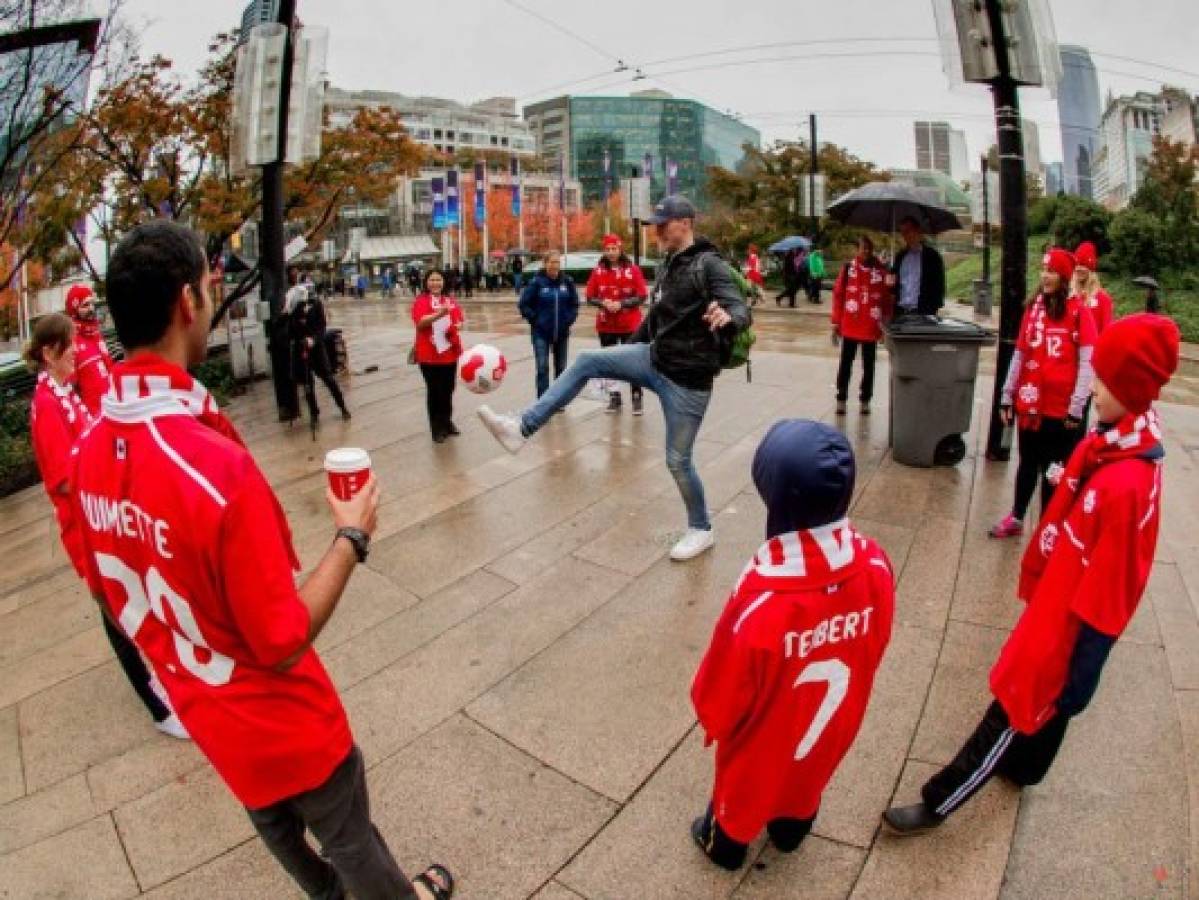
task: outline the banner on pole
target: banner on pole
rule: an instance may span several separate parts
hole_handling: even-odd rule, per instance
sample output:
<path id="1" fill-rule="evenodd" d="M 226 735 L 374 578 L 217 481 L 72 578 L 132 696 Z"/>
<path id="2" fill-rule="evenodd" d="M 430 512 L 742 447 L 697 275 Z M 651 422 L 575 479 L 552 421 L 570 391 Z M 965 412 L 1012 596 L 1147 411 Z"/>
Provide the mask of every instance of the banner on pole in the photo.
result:
<path id="1" fill-rule="evenodd" d="M 678 163 L 671 159 L 667 164 L 667 195 L 674 195 L 677 193 L 678 181 Z"/>
<path id="2" fill-rule="evenodd" d="M 458 171 L 450 168 L 446 175 L 446 225 L 452 227 L 457 227 L 460 223 L 460 215 Z"/>
<path id="3" fill-rule="evenodd" d="M 564 157 L 559 157 L 558 165 L 559 169 L 559 207 L 562 212 L 566 212 L 566 192 L 565 169 L 565 162 Z"/>
<path id="4" fill-rule="evenodd" d="M 485 164 L 481 162 L 476 162 L 474 168 L 475 199 L 474 210 L 474 223 L 477 229 L 483 228 L 486 217 L 486 171 Z"/>
<path id="5" fill-rule="evenodd" d="M 653 155 L 647 152 L 644 156 L 644 166 L 642 176 L 652 180 L 653 172 Z"/>
<path id="6" fill-rule="evenodd" d="M 511 211 L 513 216 L 519 219 L 521 215 L 520 163 L 517 157 L 513 156 L 510 163 L 511 183 L 512 198 L 511 203 Z"/>
<path id="7" fill-rule="evenodd" d="M 603 152 L 604 193 L 604 199 L 606 203 L 611 194 L 612 190 L 611 155 L 609 149 L 605 148 Z"/>
<path id="8" fill-rule="evenodd" d="M 442 176 L 435 176 L 432 180 L 433 204 L 433 229 L 438 230 L 444 230 L 446 225 L 445 180 Z"/>

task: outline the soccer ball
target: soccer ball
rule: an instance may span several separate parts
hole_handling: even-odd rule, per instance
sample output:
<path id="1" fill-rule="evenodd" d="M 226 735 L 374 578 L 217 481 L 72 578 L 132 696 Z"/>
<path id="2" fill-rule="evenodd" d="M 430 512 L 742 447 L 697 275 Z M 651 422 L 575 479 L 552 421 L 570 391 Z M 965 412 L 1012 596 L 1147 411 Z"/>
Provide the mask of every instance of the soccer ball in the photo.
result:
<path id="1" fill-rule="evenodd" d="M 458 370 L 460 378 L 465 387 L 473 393 L 482 394 L 489 393 L 497 388 L 503 380 L 507 371 L 507 360 L 498 349 L 490 345 L 478 344 L 466 351 L 459 359 Z"/>

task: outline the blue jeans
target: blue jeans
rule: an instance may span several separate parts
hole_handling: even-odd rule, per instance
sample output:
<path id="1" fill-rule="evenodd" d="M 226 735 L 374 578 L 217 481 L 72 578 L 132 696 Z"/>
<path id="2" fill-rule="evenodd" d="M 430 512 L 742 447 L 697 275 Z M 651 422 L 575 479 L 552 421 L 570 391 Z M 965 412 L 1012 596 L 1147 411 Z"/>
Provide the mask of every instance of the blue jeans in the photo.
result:
<path id="1" fill-rule="evenodd" d="M 539 398 L 545 394 L 549 387 L 549 358 L 552 350 L 553 358 L 555 379 L 560 378 L 565 370 L 568 350 L 569 332 L 564 332 L 555 340 L 549 340 L 535 333 L 532 336 L 534 352 L 536 373 L 535 377 L 536 393 Z"/>
<path id="2" fill-rule="evenodd" d="M 653 367 L 650 344 L 627 344 L 620 346 L 583 352 L 538 400 L 520 415 L 523 434 L 529 436 L 539 430 L 556 411 L 568 405 L 593 377 L 620 380 L 652 391 L 659 397 L 666 426 L 666 464 L 675 480 L 686 508 L 689 527 L 706 530 L 711 528 L 703 487 L 692 460 L 693 446 L 711 397 L 711 391 L 687 389 L 673 382 Z"/>

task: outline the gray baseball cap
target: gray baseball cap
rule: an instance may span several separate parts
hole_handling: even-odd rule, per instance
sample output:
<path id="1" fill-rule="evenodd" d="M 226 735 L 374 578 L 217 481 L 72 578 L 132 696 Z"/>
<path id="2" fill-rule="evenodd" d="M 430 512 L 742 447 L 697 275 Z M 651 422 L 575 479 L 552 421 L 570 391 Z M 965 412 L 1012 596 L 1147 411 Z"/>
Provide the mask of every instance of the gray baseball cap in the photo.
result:
<path id="1" fill-rule="evenodd" d="M 694 205 L 685 197 L 681 195 L 672 195 L 666 197 L 655 206 L 651 215 L 647 221 L 655 225 L 678 219 L 695 219 L 697 214 Z"/>

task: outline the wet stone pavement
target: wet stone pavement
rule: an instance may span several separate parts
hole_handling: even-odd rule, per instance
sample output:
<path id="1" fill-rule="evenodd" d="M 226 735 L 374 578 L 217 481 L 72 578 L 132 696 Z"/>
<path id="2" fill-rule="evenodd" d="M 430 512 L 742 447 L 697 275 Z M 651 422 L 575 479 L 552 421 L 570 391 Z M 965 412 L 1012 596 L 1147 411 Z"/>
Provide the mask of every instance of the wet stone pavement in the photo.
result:
<path id="1" fill-rule="evenodd" d="M 841 424 L 856 445 L 860 473 L 853 514 L 859 528 L 881 540 L 900 572 L 896 627 L 862 733 L 828 790 L 812 837 L 790 857 L 757 844 L 749 867 L 734 875 L 711 867 L 691 844 L 686 827 L 706 801 L 712 766 L 688 703 L 689 682 L 728 590 L 761 539 L 765 513 L 750 483 L 750 460 L 760 436 L 780 416 L 833 419 L 831 346 L 819 315 L 763 315 L 751 384 L 738 371 L 721 377 L 696 450 L 719 538 L 715 551 L 687 565 L 672 564 L 665 554 L 684 524 L 678 495 L 662 461 L 662 422 L 651 397 L 645 418 L 609 417 L 582 398 L 513 458 L 476 425 L 476 396 L 455 394 L 461 438 L 437 447 L 427 437 L 422 379 L 404 360 L 412 336 L 402 302 L 333 303 L 331 319 L 348 334 L 354 374 L 345 380 L 353 422 L 328 416 L 317 437 L 277 424 L 270 385 L 259 382 L 229 409 L 286 507 L 304 564 L 312 565 L 330 540 L 321 460 L 327 448 L 352 444 L 369 449 L 385 495 L 375 547 L 318 643 L 366 755 L 375 821 L 405 868 L 441 859 L 458 874 L 461 898 L 555 900 L 657 898 L 1131 898 L 1199 896 L 1193 869 L 1199 827 L 1199 534 L 1192 525 L 1199 498 L 1199 419 L 1193 382 L 1183 378 L 1164 404 L 1168 451 L 1164 528 L 1150 589 L 1131 628 L 1115 649 L 1093 707 L 1072 726 L 1058 763 L 1044 783 L 1023 793 L 994 782 L 935 834 L 901 841 L 879 833 L 878 816 L 890 802 L 913 802 L 923 778 L 950 758 L 987 703 L 986 672 L 1019 611 L 1013 593 L 1020 546 L 987 540 L 986 527 L 1007 509 L 1013 467 L 981 460 L 977 422 L 967 458 L 955 469 L 917 470 L 895 465 L 886 449 L 886 355 L 873 417 L 851 410 Z M 0 898 L 288 898 L 300 896 L 256 839 L 247 818 L 193 747 L 157 734 L 128 687 L 102 635 L 96 610 L 67 564 L 40 486 L 0 502 Z M 488 339 L 506 351 L 512 369 L 494 404 L 520 406 L 534 393 L 530 346 L 509 307 L 468 305 L 470 340 Z M 981 414 L 991 387 L 989 356 L 976 391 Z M 574 349 L 593 345 L 585 314 Z"/>

